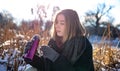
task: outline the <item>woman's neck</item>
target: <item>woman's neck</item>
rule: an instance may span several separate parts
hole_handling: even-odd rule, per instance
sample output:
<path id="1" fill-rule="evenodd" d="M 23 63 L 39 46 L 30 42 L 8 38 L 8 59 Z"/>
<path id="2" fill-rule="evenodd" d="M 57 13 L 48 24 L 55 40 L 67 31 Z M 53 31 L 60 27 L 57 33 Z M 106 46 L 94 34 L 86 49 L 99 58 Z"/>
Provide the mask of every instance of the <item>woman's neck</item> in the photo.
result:
<path id="1" fill-rule="evenodd" d="M 63 45 L 62 38 L 63 37 L 57 37 L 56 39 L 56 43 L 59 48 Z"/>

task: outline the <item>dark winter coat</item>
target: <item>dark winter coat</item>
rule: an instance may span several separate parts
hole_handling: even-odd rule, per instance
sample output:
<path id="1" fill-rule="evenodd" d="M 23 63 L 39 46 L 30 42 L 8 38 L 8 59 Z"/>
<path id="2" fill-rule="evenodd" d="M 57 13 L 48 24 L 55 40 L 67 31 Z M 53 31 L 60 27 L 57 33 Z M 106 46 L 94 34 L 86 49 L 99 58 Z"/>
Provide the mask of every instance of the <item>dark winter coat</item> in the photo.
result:
<path id="1" fill-rule="evenodd" d="M 33 61 L 31 62 L 27 62 L 30 64 L 38 69 L 38 70 L 43 71 L 94 71 L 94 67 L 92 57 L 93 59 L 92 52 L 92 47 L 90 43 L 86 37 L 76 37 L 74 38 L 73 38 L 67 41 L 60 47 L 57 46 L 56 42 L 52 39 L 50 40 L 48 45 L 51 47 L 60 54 L 60 55 L 56 61 L 54 62 L 53 62 L 48 59 L 44 59 L 43 57 L 39 57 L 35 55 Z M 25 60 L 26 62 L 28 61 L 26 60 Z"/>

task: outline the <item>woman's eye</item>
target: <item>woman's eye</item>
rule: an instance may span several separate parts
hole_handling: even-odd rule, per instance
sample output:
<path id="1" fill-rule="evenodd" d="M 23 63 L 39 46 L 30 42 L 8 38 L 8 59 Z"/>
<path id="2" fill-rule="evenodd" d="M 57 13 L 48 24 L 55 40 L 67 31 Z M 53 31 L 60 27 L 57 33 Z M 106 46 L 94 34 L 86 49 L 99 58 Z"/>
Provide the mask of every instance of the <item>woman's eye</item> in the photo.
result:
<path id="1" fill-rule="evenodd" d="M 64 25 L 66 23 L 61 23 L 59 24 Z"/>

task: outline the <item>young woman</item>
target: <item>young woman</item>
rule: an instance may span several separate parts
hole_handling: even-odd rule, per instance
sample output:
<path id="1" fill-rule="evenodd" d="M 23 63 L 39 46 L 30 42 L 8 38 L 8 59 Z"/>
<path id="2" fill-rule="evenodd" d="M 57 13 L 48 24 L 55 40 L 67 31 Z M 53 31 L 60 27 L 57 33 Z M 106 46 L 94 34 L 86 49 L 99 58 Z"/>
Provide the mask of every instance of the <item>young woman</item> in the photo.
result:
<path id="1" fill-rule="evenodd" d="M 39 57 L 36 54 L 34 57 L 32 61 L 27 61 L 27 59 L 25 59 L 26 62 L 30 64 L 34 67 L 41 71 L 94 71 L 93 59 L 92 52 L 92 48 L 91 44 L 87 38 L 85 36 L 85 30 L 81 24 L 78 16 L 77 12 L 71 9 L 66 9 L 57 13 L 53 23 L 53 28 L 52 37 L 49 42 L 48 45 L 49 46 L 41 46 L 41 51 L 43 52 L 43 56 Z"/>

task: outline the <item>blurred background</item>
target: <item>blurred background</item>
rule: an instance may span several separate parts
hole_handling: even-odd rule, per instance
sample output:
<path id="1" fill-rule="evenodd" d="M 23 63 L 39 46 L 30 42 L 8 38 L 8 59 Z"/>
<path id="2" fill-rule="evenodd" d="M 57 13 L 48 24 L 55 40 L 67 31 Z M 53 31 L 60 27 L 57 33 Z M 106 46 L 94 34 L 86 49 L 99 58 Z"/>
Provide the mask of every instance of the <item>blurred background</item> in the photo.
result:
<path id="1" fill-rule="evenodd" d="M 85 27 L 87 32 L 87 35 L 86 35 L 92 44 L 93 46 L 93 55 L 95 70 L 98 71 L 120 71 L 120 13 L 119 15 L 120 9 L 120 0 L 0 0 L 0 71 L 7 71 L 5 70 L 9 68 L 7 67 L 11 67 L 12 70 L 17 71 L 22 71 L 24 70 L 26 65 L 23 59 L 22 58 L 24 47 L 27 41 L 31 39 L 33 35 L 38 34 L 40 35 L 42 40 L 41 39 L 40 45 L 47 45 L 48 42 L 50 38 L 50 29 L 52 25 L 54 14 L 58 11 L 64 9 L 73 9 L 77 11 L 81 22 Z"/>

